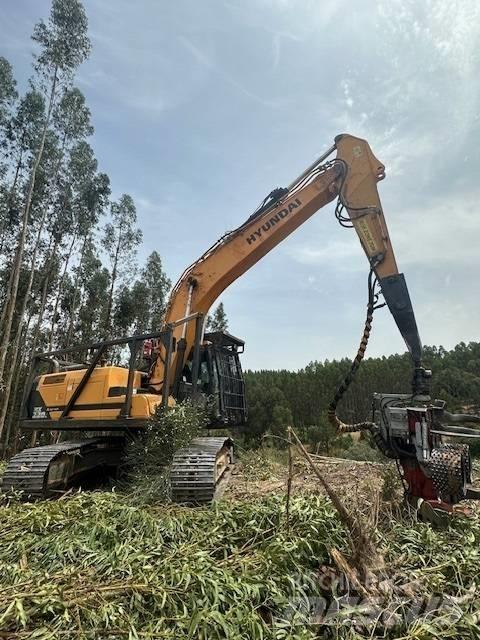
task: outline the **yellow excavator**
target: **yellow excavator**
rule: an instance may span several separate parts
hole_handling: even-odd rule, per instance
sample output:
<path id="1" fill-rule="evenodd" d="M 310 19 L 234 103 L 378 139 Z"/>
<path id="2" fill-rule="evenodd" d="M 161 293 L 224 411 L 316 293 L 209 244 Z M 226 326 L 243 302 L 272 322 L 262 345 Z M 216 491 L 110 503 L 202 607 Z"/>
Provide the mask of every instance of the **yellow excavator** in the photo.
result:
<path id="1" fill-rule="evenodd" d="M 430 373 L 422 366 L 422 347 L 405 279 L 398 270 L 376 185 L 385 177 L 385 168 L 365 140 L 346 134 L 336 136 L 334 144 L 286 188 L 274 189 L 251 216 L 236 229 L 225 234 L 183 273 L 170 294 L 162 331 L 35 355 L 23 403 L 22 429 L 37 432 L 60 432 L 62 442 L 25 449 L 8 461 L 2 488 L 21 490 L 27 498 L 45 498 L 62 490 L 78 478 L 87 476 L 100 467 L 115 467 L 120 461 L 126 437 L 144 430 L 149 419 L 158 411 L 190 397 L 195 400 L 209 398 L 211 417 L 209 428 L 232 428 L 247 423 L 244 383 L 239 357 L 245 342 L 225 332 L 205 332 L 205 318 L 214 301 L 233 282 L 320 209 L 337 197 L 335 214 L 341 225 L 354 227 L 370 265 L 369 300 L 366 330 L 352 372 L 363 356 L 378 295 L 374 290 L 377 283 L 411 354 L 413 366 L 412 393 L 403 396 L 381 395 L 376 399 L 376 422 L 345 426 L 336 416 L 336 406 L 351 380 L 345 380 L 330 408 L 330 419 L 341 431 L 368 428 L 385 454 L 405 461 L 404 481 L 415 495 L 447 505 L 465 497 L 469 480 L 469 454 L 464 447 L 450 456 L 438 455 L 435 473 L 441 478 L 436 485 L 428 465 L 433 449 L 440 448 L 445 410 L 430 403 L 429 388 Z M 233 441 L 225 437 L 199 437 L 175 454 L 171 468 L 172 499 L 178 503 L 209 504 L 233 464 Z M 108 354 L 120 347 L 129 353 L 129 366 L 108 364 Z M 76 431 L 102 433 L 79 441 L 65 439 L 65 434 Z M 412 418 L 408 408 L 415 399 L 418 405 Z M 448 478 L 461 474 L 460 486 Z M 78 361 L 71 358 L 78 353 L 86 354 Z"/>

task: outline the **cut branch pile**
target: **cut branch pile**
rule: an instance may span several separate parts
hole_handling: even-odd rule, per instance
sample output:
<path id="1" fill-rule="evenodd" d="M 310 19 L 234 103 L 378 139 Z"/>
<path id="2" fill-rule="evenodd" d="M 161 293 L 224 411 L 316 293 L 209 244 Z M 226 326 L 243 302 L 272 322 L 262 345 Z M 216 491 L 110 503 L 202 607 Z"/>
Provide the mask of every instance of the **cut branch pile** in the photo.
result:
<path id="1" fill-rule="evenodd" d="M 162 506 L 136 507 L 127 496 L 101 492 L 75 495 L 62 501 L 1 506 L 2 535 L 0 541 L 0 637 L 53 639 L 62 638 L 214 638 L 308 640 L 328 632 L 332 638 L 357 639 L 372 637 L 419 638 L 475 638 L 480 604 L 477 585 L 480 531 L 479 520 L 454 521 L 448 530 L 436 531 L 424 524 L 395 522 L 390 529 L 374 531 L 388 569 L 388 577 L 373 586 L 357 583 L 349 563 L 340 571 L 344 559 L 349 557 L 349 536 L 328 500 L 319 495 L 290 496 L 288 530 L 285 496 L 277 495 L 246 502 L 221 502 L 208 509 L 187 509 Z M 306 604 L 325 602 L 329 615 L 313 617 Z M 431 594 L 441 594 L 432 604 Z"/>

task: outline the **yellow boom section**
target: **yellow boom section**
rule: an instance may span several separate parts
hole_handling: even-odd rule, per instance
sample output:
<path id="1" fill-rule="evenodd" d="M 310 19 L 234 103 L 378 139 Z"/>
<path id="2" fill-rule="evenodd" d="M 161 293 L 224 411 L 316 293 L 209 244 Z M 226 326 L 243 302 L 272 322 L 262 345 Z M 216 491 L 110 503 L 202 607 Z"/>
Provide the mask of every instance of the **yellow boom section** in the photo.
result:
<path id="1" fill-rule="evenodd" d="M 363 248 L 380 278 L 398 273 L 376 185 L 384 176 L 384 167 L 373 154 L 367 141 L 345 134 L 336 138 L 334 146 L 290 185 L 286 194 L 266 209 L 248 219 L 243 225 L 219 239 L 215 244 L 184 272 L 172 291 L 166 313 L 165 324 L 175 322 L 193 313 L 200 313 L 206 315 L 213 303 L 225 289 L 315 213 L 339 195 L 359 236 Z M 186 338 L 185 354 L 187 358 L 194 344 L 195 332 L 194 322 L 175 327 L 174 332 L 175 339 Z M 150 379 L 150 385 L 159 389 L 163 380 L 163 354 L 161 350 Z M 324 162 L 336 148 L 337 154 L 336 159 Z M 175 355 L 171 366 L 174 372 L 176 365 Z"/>

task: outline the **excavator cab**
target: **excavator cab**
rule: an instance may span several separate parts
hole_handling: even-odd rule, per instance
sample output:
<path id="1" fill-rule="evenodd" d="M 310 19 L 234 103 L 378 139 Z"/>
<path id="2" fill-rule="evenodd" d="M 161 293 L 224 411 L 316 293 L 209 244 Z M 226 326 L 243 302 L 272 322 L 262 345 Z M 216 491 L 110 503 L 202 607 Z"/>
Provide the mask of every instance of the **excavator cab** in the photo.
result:
<path id="1" fill-rule="evenodd" d="M 226 332 L 217 331 L 205 334 L 203 343 L 200 349 L 200 356 L 196 384 L 194 384 L 193 364 L 191 359 L 185 364 L 179 384 L 177 396 L 179 400 L 200 395 L 207 399 L 210 405 L 211 422 L 209 426 L 213 428 L 245 425 L 247 418 L 247 414 L 245 394 L 245 385 L 239 356 L 243 351 L 245 342 Z"/>
<path id="2" fill-rule="evenodd" d="M 247 415 L 244 380 L 239 355 L 245 349 L 243 341 L 226 332 L 219 331 L 208 333 L 204 336 L 206 343 L 203 347 L 204 361 L 209 372 L 210 380 L 210 394 L 213 398 L 214 405 L 221 424 L 232 426 L 242 425 L 246 423 Z M 202 363 L 199 370 L 202 377 Z"/>

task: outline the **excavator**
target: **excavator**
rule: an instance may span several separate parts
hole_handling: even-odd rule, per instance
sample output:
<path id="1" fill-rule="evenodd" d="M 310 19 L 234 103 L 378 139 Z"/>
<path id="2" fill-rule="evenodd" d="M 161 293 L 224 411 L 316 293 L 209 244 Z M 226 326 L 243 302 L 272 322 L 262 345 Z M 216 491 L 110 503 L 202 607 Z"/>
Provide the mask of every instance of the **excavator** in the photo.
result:
<path id="1" fill-rule="evenodd" d="M 206 314 L 223 291 L 314 214 L 336 198 L 335 214 L 341 225 L 353 227 L 369 262 L 367 318 L 358 353 L 329 407 L 329 419 L 340 432 L 367 430 L 386 457 L 396 459 L 408 498 L 427 503 L 432 509 L 450 512 L 464 498 L 480 498 L 471 483 L 471 463 L 468 445 L 452 443 L 451 438 L 477 437 L 479 432 L 463 424 L 480 422 L 479 416 L 448 413 L 443 402 L 430 400 L 431 373 L 422 364 L 422 345 L 405 278 L 398 269 L 376 184 L 385 178 L 385 167 L 374 155 L 367 141 L 343 133 L 335 138 L 333 145 L 287 187 L 273 189 L 246 222 L 221 237 L 183 273 L 170 294 L 162 331 L 36 354 L 25 390 L 21 428 L 35 433 L 55 432 L 60 435 L 56 443 L 27 448 L 10 459 L 3 478 L 3 490 L 21 491 L 28 500 L 53 497 L 78 479 L 92 476 L 99 467 L 118 467 L 126 440 L 144 431 L 155 414 L 185 400 L 208 403 L 210 419 L 208 429 L 229 429 L 245 425 L 247 418 L 244 381 L 239 357 L 244 348 L 244 341 L 224 331 L 206 332 Z M 338 418 L 337 407 L 359 367 L 368 342 L 375 309 L 387 305 L 410 353 L 412 365 L 412 388 L 408 394 L 374 394 L 372 421 L 348 425 Z M 234 461 L 231 437 L 199 437 L 175 453 L 170 472 L 172 500 L 180 503 L 207 504 L 214 500 L 230 472 Z M 129 354 L 128 366 L 115 365 L 107 358 L 114 348 Z M 81 439 L 72 439 L 68 433 L 88 434 Z"/>

